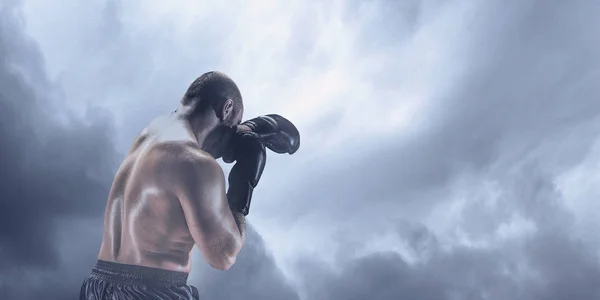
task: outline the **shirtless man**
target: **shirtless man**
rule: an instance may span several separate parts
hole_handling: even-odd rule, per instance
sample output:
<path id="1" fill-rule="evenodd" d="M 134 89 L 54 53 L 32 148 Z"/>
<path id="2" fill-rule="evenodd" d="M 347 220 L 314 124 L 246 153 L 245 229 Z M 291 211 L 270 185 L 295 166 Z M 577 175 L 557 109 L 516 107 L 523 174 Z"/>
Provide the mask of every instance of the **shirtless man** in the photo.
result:
<path id="1" fill-rule="evenodd" d="M 194 81 L 185 94 L 178 109 L 170 115 L 154 119 L 138 136 L 116 174 L 110 191 L 105 214 L 103 240 L 98 257 L 98 261 L 91 274 L 85 279 L 80 292 L 80 300 L 129 299 L 198 299 L 198 290 L 186 282 L 191 267 L 190 258 L 193 246 L 197 245 L 208 263 L 215 268 L 227 271 L 233 264 L 245 241 L 245 217 L 248 212 L 253 189 L 260 179 L 266 160 L 266 147 L 278 153 L 293 153 L 299 148 L 299 134 L 295 127 L 281 116 L 271 115 L 255 118 L 240 125 L 243 113 L 242 97 L 236 84 L 227 76 L 218 72 L 207 72 Z M 222 158 L 229 163 L 237 161 L 229 175 L 229 189 L 226 194 L 225 174 L 215 159 Z"/>

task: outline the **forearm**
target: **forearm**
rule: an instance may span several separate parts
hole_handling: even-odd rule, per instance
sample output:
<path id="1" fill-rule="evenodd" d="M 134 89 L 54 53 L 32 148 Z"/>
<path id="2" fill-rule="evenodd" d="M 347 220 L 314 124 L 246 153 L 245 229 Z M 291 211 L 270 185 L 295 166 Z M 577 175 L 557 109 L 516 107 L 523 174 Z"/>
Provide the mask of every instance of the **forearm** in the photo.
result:
<path id="1" fill-rule="evenodd" d="M 238 230 L 240 239 L 242 244 L 244 243 L 246 234 L 246 223 L 245 219 L 244 208 L 246 207 L 245 203 L 248 197 L 248 191 L 244 188 L 239 188 L 239 186 L 243 186 L 246 184 L 241 184 L 232 181 L 234 186 L 232 188 L 231 183 L 227 193 L 228 203 L 234 220 Z"/>
<path id="2" fill-rule="evenodd" d="M 210 251 L 211 255 L 209 255 L 209 264 L 213 267 L 220 270 L 228 270 L 235 262 L 237 256 L 241 250 L 245 242 L 246 230 L 246 224 L 244 215 L 242 213 L 236 212 L 232 209 L 231 211 L 235 226 L 229 220 L 228 233 L 222 237 L 214 249 Z"/>

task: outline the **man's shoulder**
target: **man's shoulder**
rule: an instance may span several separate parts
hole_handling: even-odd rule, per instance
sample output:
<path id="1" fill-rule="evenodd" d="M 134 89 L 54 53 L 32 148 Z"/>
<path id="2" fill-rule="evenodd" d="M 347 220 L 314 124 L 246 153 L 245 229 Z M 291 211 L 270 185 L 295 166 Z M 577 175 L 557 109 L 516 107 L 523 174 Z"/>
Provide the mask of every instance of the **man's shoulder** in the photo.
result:
<path id="1" fill-rule="evenodd" d="M 158 158 L 163 166 L 167 166 L 171 173 L 184 173 L 187 177 L 198 172 L 207 173 L 222 172 L 219 164 L 211 155 L 201 149 L 195 142 L 189 141 L 170 141 L 158 143 L 153 147 L 154 156 Z"/>
<path id="2" fill-rule="evenodd" d="M 202 163 L 217 162 L 211 155 L 204 151 L 193 141 L 167 141 L 165 142 L 160 142 L 155 144 L 152 148 L 153 155 L 157 155 L 173 162 Z"/>

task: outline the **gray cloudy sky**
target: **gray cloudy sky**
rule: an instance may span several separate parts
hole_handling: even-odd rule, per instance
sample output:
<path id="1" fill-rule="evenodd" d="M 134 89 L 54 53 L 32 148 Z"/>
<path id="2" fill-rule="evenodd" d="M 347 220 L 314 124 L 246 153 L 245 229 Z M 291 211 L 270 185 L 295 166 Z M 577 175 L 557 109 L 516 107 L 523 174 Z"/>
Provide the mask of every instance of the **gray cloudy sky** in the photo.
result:
<path id="1" fill-rule="evenodd" d="M 132 138 L 155 116 L 172 110 L 191 81 L 208 70 L 221 70 L 236 79 L 246 100 L 246 118 L 265 113 L 279 113 L 295 121 L 302 134 L 302 148 L 295 156 L 271 156 L 251 211 L 249 240 L 235 266 L 226 273 L 210 269 L 196 251 L 190 283 L 199 287 L 204 299 L 395 300 L 399 299 L 498 300 L 599 299 L 600 207 L 600 105 L 600 0 L 444 1 L 185 1 L 55 0 L 5 0 L 0 3 L 0 251 L 0 295 L 5 299 L 75 299 L 82 281 L 95 262 L 101 236 L 102 215 L 110 181 Z"/>

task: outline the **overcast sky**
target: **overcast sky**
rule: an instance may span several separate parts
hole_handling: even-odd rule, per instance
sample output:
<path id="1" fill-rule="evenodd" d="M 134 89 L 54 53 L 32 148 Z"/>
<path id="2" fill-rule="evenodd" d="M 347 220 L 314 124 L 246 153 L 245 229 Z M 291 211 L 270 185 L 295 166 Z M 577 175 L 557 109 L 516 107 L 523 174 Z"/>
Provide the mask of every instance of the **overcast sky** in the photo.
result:
<path id="1" fill-rule="evenodd" d="M 0 7 L 0 295 L 2 299 L 76 299 L 81 283 L 94 266 L 101 240 L 102 216 L 111 179 L 133 137 L 155 116 L 172 111 L 192 80 L 210 69 L 228 73 L 239 85 L 245 100 L 245 118 L 274 112 L 292 119 L 302 133 L 302 146 L 296 155 L 271 155 L 253 202 L 248 241 L 234 267 L 225 272 L 210 269 L 196 250 L 189 283 L 200 288 L 202 299 L 395 300 L 400 299 L 463 300 L 522 300 L 600 299 L 600 201 L 600 34 L 600 0 L 555 0 L 289 1 L 91 0 L 21 0 L 1 0 Z"/>

